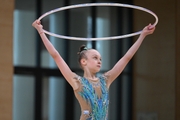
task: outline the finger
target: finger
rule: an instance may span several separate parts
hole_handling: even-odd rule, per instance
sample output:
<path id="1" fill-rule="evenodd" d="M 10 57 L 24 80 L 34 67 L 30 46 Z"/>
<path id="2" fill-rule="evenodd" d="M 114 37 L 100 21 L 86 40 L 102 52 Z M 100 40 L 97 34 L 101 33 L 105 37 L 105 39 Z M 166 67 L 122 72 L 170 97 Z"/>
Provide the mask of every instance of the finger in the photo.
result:
<path id="1" fill-rule="evenodd" d="M 32 26 L 36 26 L 34 25 L 38 23 L 36 22 L 35 20 L 32 24 Z"/>
<path id="2" fill-rule="evenodd" d="M 36 20 L 36 22 L 39 26 L 41 24 L 40 20 Z"/>
<path id="3" fill-rule="evenodd" d="M 155 29 L 153 28 L 156 26 L 152 25 L 148 27 L 148 31 L 149 30 Z"/>

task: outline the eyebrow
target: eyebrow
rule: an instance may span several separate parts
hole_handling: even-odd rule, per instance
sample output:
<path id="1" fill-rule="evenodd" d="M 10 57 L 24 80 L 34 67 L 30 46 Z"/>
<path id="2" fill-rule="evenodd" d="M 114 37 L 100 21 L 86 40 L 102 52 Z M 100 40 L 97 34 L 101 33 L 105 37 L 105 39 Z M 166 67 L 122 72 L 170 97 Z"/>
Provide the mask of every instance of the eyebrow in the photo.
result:
<path id="1" fill-rule="evenodd" d="M 91 55 L 94 57 L 97 56 L 101 58 L 99 59 L 102 59 L 101 56 L 99 56 L 96 54 Z"/>

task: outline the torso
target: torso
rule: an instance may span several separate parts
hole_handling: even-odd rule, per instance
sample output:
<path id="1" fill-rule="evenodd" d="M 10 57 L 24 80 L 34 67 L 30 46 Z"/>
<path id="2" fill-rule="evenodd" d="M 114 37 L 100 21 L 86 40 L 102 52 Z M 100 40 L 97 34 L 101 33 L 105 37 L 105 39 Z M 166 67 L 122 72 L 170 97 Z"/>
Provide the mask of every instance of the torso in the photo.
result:
<path id="1" fill-rule="evenodd" d="M 108 89 L 106 84 L 107 80 L 105 76 L 103 75 L 99 77 L 98 77 L 97 81 L 92 81 L 87 79 L 83 77 L 78 76 L 77 79 L 77 80 L 79 83 L 79 87 L 78 89 L 74 91 L 75 95 L 78 100 L 80 104 L 82 113 L 81 116 L 80 120 L 107 120 L 108 112 L 109 98 L 108 93 Z"/>

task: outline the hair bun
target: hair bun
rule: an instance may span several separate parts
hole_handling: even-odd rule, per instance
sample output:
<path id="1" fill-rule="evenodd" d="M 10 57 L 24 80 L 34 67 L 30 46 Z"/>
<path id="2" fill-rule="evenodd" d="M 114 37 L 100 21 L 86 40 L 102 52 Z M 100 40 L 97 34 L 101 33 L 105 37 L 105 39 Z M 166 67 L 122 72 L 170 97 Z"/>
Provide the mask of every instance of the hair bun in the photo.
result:
<path id="1" fill-rule="evenodd" d="M 83 45 L 79 48 L 79 52 L 77 54 L 79 55 L 82 51 L 87 50 L 87 47 L 84 45 Z"/>

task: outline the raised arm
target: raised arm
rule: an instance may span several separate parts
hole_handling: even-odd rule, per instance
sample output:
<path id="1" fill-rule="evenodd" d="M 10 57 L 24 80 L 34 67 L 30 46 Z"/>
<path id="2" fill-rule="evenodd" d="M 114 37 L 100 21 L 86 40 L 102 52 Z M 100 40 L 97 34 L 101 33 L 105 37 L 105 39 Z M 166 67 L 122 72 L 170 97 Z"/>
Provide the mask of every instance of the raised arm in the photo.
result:
<path id="1" fill-rule="evenodd" d="M 139 48 L 143 41 L 146 36 L 153 33 L 155 29 L 155 27 L 150 24 L 149 25 L 145 27 L 137 40 L 131 47 L 127 52 L 115 65 L 111 70 L 106 73 L 105 73 L 108 77 L 108 81 L 107 86 L 109 87 L 112 82 L 119 76 L 124 69 L 128 63 L 132 58 Z"/>
<path id="2" fill-rule="evenodd" d="M 73 89 L 77 89 L 78 86 L 77 85 L 75 81 L 74 83 L 74 77 L 76 76 L 75 73 L 73 73 L 63 59 L 58 52 L 51 43 L 48 39 L 44 33 L 42 28 L 44 27 L 39 23 L 41 22 L 37 20 L 33 22 L 32 26 L 35 27 L 40 35 L 41 38 L 46 48 L 51 56 L 52 56 L 56 63 L 62 74 L 69 83 L 73 88 Z"/>

